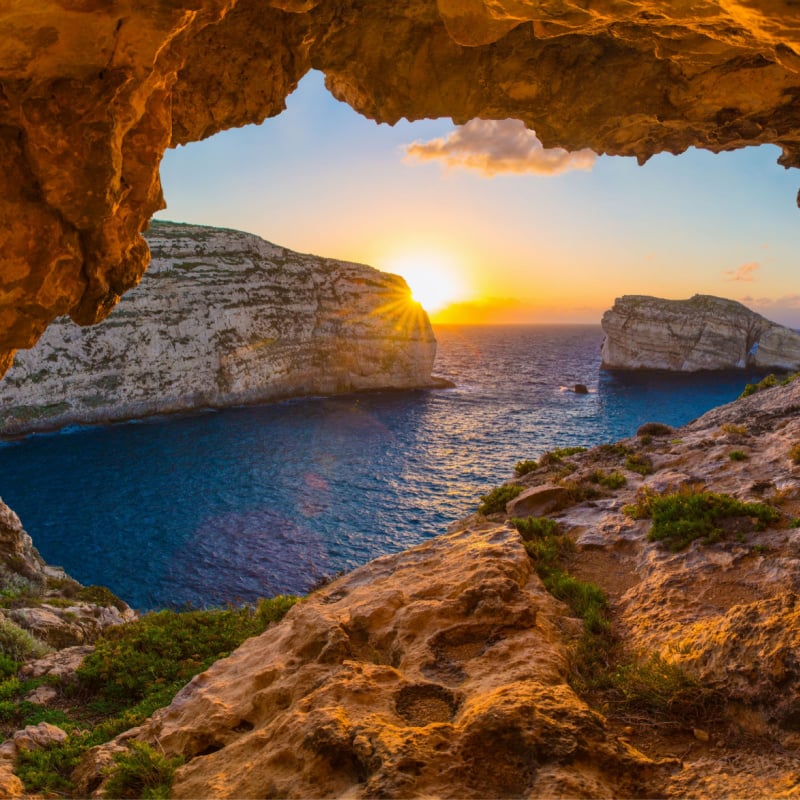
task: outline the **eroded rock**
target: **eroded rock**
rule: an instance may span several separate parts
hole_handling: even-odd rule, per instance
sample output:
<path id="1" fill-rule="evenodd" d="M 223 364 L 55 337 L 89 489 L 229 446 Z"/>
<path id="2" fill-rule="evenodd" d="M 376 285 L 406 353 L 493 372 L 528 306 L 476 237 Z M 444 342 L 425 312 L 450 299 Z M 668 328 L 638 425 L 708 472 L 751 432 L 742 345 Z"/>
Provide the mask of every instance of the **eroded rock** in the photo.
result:
<path id="1" fill-rule="evenodd" d="M 183 753 L 188 763 L 177 772 L 173 797 L 256 797 L 411 796 L 470 797 L 549 796 L 556 793 L 587 797 L 658 795 L 664 777 L 656 763 L 609 735 L 602 717 L 589 709 L 567 684 L 568 658 L 560 623 L 567 610 L 544 590 L 516 532 L 501 525 L 449 534 L 401 554 L 381 558 L 307 597 L 281 622 L 196 678 L 133 736 L 160 745 L 168 755 Z M 98 777 L 81 769 L 84 790 Z M 90 755 L 89 763 L 103 763 L 102 748 Z"/>
<path id="2" fill-rule="evenodd" d="M 717 152 L 766 142 L 781 146 L 783 165 L 799 165 L 800 26 L 789 3 L 734 3 L 706 0 L 681 5 L 660 0 L 536 3 L 513 0 L 404 0 L 390 3 L 320 0 L 148 0 L 107 3 L 12 0 L 0 13 L 0 217 L 14 222 L 0 229 L 4 282 L 0 298 L 0 371 L 9 365 L 13 349 L 31 346 L 53 318 L 67 313 L 83 325 L 102 319 L 125 291 L 136 284 L 148 263 L 147 247 L 140 233 L 163 203 L 157 168 L 164 149 L 280 113 L 287 95 L 311 67 L 324 71 L 332 93 L 371 119 L 392 123 L 402 118 L 450 117 L 462 123 L 474 118 L 523 120 L 547 145 L 647 158 L 660 151 L 679 153 L 694 145 Z"/>

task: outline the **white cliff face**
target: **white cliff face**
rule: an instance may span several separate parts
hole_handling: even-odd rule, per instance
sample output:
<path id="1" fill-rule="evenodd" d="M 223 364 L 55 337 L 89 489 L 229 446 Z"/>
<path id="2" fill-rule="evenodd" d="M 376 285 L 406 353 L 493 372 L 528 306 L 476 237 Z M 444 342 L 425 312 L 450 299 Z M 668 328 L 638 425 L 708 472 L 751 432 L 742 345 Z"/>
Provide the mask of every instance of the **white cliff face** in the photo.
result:
<path id="1" fill-rule="evenodd" d="M 436 343 L 427 315 L 412 299 L 404 279 L 361 265 L 295 253 L 244 232 L 156 221 L 147 234 L 153 260 L 140 285 L 126 295 L 105 323 L 81 329 L 66 319 L 55 322 L 32 351 L 21 352 L 0 386 L 0 433 L 11 434 L 58 427 L 65 424 L 120 420 L 151 414 L 270 400 L 291 396 L 335 393 L 377 388 L 408 388 L 430 385 Z"/>
<path id="2" fill-rule="evenodd" d="M 800 370 L 800 334 L 768 320 L 737 302 L 707 295 L 696 295 L 686 301 L 666 300 L 647 296 L 629 295 L 616 300 L 613 307 L 603 315 L 602 326 L 606 336 L 602 348 L 602 367 L 608 369 L 660 369 L 684 372 L 738 368 L 749 366 L 771 369 Z"/>

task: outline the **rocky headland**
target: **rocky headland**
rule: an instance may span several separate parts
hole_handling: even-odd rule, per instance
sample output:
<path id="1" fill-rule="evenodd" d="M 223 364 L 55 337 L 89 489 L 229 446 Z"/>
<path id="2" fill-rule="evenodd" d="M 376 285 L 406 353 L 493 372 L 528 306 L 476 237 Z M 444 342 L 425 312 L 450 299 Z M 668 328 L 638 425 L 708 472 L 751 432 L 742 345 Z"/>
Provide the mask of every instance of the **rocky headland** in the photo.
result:
<path id="1" fill-rule="evenodd" d="M 606 369 L 653 369 L 685 372 L 746 368 L 792 371 L 800 369 L 800 333 L 770 321 L 735 301 L 707 295 L 696 295 L 687 300 L 671 300 L 639 295 L 627 295 L 615 300 L 614 306 L 603 315 L 602 326 L 605 336 L 602 348 L 602 367 Z"/>
<path id="2" fill-rule="evenodd" d="M 291 396 L 338 393 L 381 388 L 412 388 L 432 385 L 431 372 L 437 345 L 426 312 L 412 300 L 404 279 L 366 266 L 296 253 L 240 231 L 154 221 L 147 236 L 153 259 L 139 286 L 129 292 L 103 324 L 82 329 L 64 317 L 53 323 L 33 350 L 21 352 L 0 385 L 0 434 L 18 434 L 71 424 L 116 421 L 154 414 L 268 401 Z"/>
<path id="3" fill-rule="evenodd" d="M 451 526 L 447 533 L 410 551 L 378 559 L 308 595 L 283 618 L 196 677 L 148 721 L 87 752 L 71 776 L 74 796 L 101 797 L 118 759 L 149 753 L 176 766 L 171 796 L 179 798 L 332 797 L 553 797 L 800 798 L 800 379 L 722 406 L 679 430 L 649 423 L 630 439 L 584 451 L 572 447 L 519 462 L 514 479 L 486 495 L 478 513 Z"/>

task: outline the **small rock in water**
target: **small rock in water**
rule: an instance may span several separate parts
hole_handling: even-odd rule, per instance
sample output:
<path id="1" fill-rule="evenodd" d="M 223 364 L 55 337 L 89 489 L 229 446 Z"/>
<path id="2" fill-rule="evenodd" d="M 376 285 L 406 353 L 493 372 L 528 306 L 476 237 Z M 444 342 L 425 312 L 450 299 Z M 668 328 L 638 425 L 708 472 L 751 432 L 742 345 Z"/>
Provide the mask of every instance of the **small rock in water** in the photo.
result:
<path id="1" fill-rule="evenodd" d="M 588 390 L 587 386 L 583 384 L 577 383 L 574 387 L 574 393 L 579 394 L 588 394 Z"/>

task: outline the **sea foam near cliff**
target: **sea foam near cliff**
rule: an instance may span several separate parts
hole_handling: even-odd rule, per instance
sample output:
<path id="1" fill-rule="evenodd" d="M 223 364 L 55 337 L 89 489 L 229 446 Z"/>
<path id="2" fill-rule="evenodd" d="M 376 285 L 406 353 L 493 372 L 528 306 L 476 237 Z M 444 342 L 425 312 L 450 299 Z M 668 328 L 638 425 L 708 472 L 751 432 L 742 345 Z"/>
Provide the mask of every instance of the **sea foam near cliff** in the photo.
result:
<path id="1" fill-rule="evenodd" d="M 457 382 L 454 390 L 383 392 L 295 401 L 29 437 L 0 447 L 0 488 L 4 500 L 17 511 L 47 562 L 61 565 L 83 583 L 105 583 L 137 609 L 247 601 L 280 592 L 305 592 L 318 578 L 351 568 L 381 554 L 398 551 L 444 531 L 449 523 L 474 511 L 480 494 L 510 477 L 515 462 L 560 445 L 591 445 L 632 435 L 641 423 L 653 420 L 679 425 L 738 395 L 749 376 L 741 373 L 681 375 L 599 373 L 601 330 L 593 326 L 536 326 L 495 328 L 439 327 L 436 372 Z M 589 385 L 590 395 L 577 395 L 568 389 L 578 382 Z"/>

